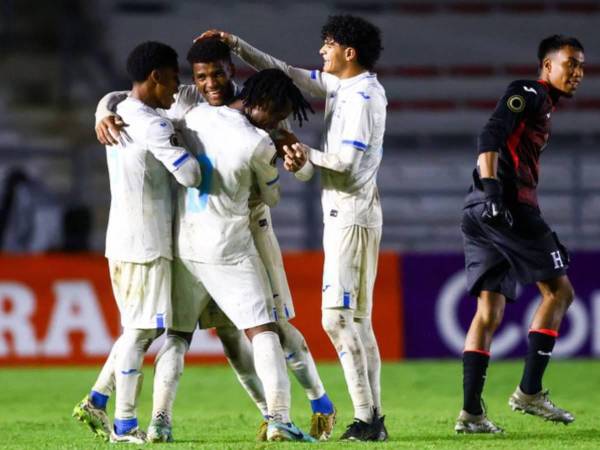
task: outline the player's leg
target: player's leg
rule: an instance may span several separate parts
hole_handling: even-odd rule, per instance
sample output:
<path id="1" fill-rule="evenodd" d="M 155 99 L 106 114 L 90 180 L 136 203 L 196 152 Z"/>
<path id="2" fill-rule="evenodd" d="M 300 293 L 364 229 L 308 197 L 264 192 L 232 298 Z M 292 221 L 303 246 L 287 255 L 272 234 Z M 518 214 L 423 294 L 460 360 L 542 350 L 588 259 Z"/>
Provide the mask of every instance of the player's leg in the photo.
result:
<path id="1" fill-rule="evenodd" d="M 313 440 L 310 436 L 303 433 L 290 422 L 290 385 L 283 351 L 274 321 L 273 312 L 274 308 L 272 294 L 264 266 L 257 256 L 248 256 L 238 263 L 225 265 L 213 264 L 197 264 L 201 278 L 210 295 L 238 329 L 245 330 L 248 337 L 252 342 L 255 369 L 264 389 L 269 418 L 267 436 L 269 440 Z"/>
<path id="2" fill-rule="evenodd" d="M 541 302 L 533 317 L 528 336 L 528 347 L 523 374 L 519 386 L 509 399 L 509 403 L 513 410 L 518 410 L 550 420 L 567 424 L 574 420 L 574 416 L 569 412 L 557 407 L 549 400 L 547 391 L 542 391 L 542 379 L 552 353 L 558 335 L 558 331 L 562 320 L 574 297 L 573 289 L 567 276 L 564 275 L 554 279 L 537 283 L 542 295 Z"/>
<path id="3" fill-rule="evenodd" d="M 322 327 L 328 335 L 338 354 L 354 409 L 354 422 L 350 424 L 342 437 L 344 439 L 373 440 L 375 433 L 371 428 L 374 423 L 374 404 L 369 380 L 366 353 L 358 330 L 353 324 L 358 303 L 363 242 L 362 227 L 337 228 L 326 224 L 324 230 L 323 241 L 325 254 L 322 296 Z"/>
<path id="4" fill-rule="evenodd" d="M 271 221 L 268 207 L 252 221 L 251 229 L 254 242 L 260 258 L 266 270 L 273 295 L 279 334 L 284 350 L 288 367 L 302 386 L 310 402 L 313 413 L 311 420 L 311 435 L 317 439 L 326 440 L 331 434 L 335 421 L 335 408 L 326 393 L 310 351 L 301 332 L 288 322 L 295 316 L 292 298 L 286 275 L 280 248 L 275 234 L 270 226 Z"/>
<path id="5" fill-rule="evenodd" d="M 155 359 L 152 418 L 148 430 L 148 442 L 172 442 L 172 411 L 179 380 L 183 372 L 185 355 L 190 345 L 193 336 L 193 332 L 183 332 L 169 329 L 164 343 Z"/>
<path id="6" fill-rule="evenodd" d="M 79 421 L 88 425 L 92 432 L 104 440 L 108 441 L 111 431 L 110 421 L 106 412 L 107 404 L 110 396 L 114 390 L 115 384 L 114 369 L 116 356 L 121 338 L 119 338 L 113 345 L 105 363 L 89 394 L 87 395 L 74 407 L 72 415 Z"/>
<path id="7" fill-rule="evenodd" d="M 503 255 L 494 246 L 479 223 L 480 213 L 477 208 L 469 208 L 464 212 L 462 226 L 467 281 L 467 287 L 471 295 L 477 296 L 477 309 L 466 336 L 463 357 L 463 407 L 456 422 L 455 431 L 461 433 L 497 433 L 503 431 L 487 418 L 482 401 L 482 394 L 490 357 L 490 349 L 493 335 L 502 321 L 507 297 L 514 299 L 516 286 L 514 279 L 509 276 L 510 266 Z"/>
<path id="8" fill-rule="evenodd" d="M 287 365 L 303 388 L 310 402 L 313 413 L 311 420 L 311 429 L 310 433 L 315 439 L 326 440 L 330 437 L 335 423 L 336 411 L 334 406 L 327 394 L 318 373 L 315 362 L 304 338 L 300 331 L 285 319 L 277 322 Z"/>
<path id="9" fill-rule="evenodd" d="M 148 441 L 153 442 L 169 442 L 173 441 L 172 430 L 173 405 L 179 381 L 184 369 L 184 358 L 190 344 L 201 313 L 206 306 L 209 300 L 208 294 L 194 271 L 194 263 L 176 258 L 172 262 L 173 284 L 177 288 L 172 290 L 172 322 L 163 345 L 159 351 L 155 360 L 153 396 L 153 408 L 151 420 L 148 429 Z"/>
<path id="10" fill-rule="evenodd" d="M 260 411 L 264 418 L 268 419 L 268 413 L 264 390 L 260 379 L 257 374 L 254 365 L 254 357 L 252 345 L 244 333 L 233 326 L 220 326 L 216 328 L 217 334 L 223 345 L 224 352 L 230 365 L 236 374 L 238 380 L 252 399 Z"/>

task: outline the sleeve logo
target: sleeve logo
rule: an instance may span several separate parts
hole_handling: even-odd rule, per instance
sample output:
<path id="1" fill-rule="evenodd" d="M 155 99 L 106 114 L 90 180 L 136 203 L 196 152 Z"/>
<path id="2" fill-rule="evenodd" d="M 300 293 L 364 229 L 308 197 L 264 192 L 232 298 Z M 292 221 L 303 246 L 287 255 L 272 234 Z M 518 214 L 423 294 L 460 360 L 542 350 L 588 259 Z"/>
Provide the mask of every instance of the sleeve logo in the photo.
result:
<path id="1" fill-rule="evenodd" d="M 510 111 L 515 112 L 513 113 L 518 113 L 522 112 L 525 108 L 526 103 L 524 97 L 520 95 L 514 95 L 510 97 L 509 97 L 507 101 L 507 105 Z"/>

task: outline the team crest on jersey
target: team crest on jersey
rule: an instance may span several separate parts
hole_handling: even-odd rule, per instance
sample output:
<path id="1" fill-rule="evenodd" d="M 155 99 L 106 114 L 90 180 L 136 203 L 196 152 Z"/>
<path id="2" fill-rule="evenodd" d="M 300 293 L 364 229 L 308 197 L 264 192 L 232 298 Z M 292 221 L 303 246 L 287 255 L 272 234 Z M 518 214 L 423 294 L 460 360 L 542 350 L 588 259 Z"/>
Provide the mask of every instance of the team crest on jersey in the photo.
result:
<path id="1" fill-rule="evenodd" d="M 176 135 L 177 134 L 172 134 L 169 139 L 171 145 L 175 147 L 179 147 L 181 146 L 178 138 Z"/>
<path id="2" fill-rule="evenodd" d="M 523 111 L 525 109 L 525 105 L 526 105 L 524 97 L 520 95 L 514 95 L 510 97 L 509 97 L 507 101 L 507 105 L 510 110 L 515 113 L 519 113 Z"/>

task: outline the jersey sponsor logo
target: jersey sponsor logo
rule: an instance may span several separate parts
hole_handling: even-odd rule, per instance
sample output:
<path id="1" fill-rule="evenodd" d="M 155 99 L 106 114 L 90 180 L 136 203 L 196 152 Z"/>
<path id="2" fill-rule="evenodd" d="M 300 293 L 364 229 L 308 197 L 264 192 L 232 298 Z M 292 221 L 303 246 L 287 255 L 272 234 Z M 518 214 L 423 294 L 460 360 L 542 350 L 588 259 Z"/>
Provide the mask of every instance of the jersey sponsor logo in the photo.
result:
<path id="1" fill-rule="evenodd" d="M 523 88 L 526 92 L 530 92 L 536 95 L 537 95 L 537 91 L 534 88 L 526 86 L 523 86 Z"/>
<path id="2" fill-rule="evenodd" d="M 524 97 L 520 95 L 513 95 L 507 99 L 507 106 L 509 110 L 515 113 L 519 113 L 523 111 L 525 109 L 525 105 L 526 105 Z"/>
<path id="3" fill-rule="evenodd" d="M 258 223 L 260 227 L 266 227 L 268 226 L 268 222 L 267 219 L 260 219 Z"/>
<path id="4" fill-rule="evenodd" d="M 330 210 L 330 216 L 333 217 L 337 217 L 338 215 L 338 211 L 334 209 Z"/>
<path id="5" fill-rule="evenodd" d="M 165 122 L 161 122 L 160 125 L 162 127 L 166 127 L 167 125 L 167 123 Z"/>
<path id="6" fill-rule="evenodd" d="M 559 250 L 557 250 L 550 253 L 551 256 L 554 264 L 554 269 L 559 269 L 564 268 L 564 264 Z"/>

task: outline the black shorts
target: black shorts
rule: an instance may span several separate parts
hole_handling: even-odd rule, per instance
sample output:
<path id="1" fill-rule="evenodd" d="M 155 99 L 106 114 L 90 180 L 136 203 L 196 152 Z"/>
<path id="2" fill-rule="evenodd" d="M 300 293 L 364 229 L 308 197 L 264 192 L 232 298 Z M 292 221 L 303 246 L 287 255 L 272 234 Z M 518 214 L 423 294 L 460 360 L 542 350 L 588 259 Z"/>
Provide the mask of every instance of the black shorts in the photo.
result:
<path id="1" fill-rule="evenodd" d="M 462 229 L 468 292 L 477 297 L 482 290 L 500 293 L 506 297 L 508 301 L 514 301 L 516 296 L 516 287 L 517 281 L 524 284 L 553 279 L 565 274 L 568 266 L 568 255 L 556 236 L 545 222 L 537 209 L 524 205 L 519 205 L 510 209 L 514 222 L 512 229 L 491 227 L 480 219 L 485 204 L 481 203 L 464 208 L 461 227 Z"/>

